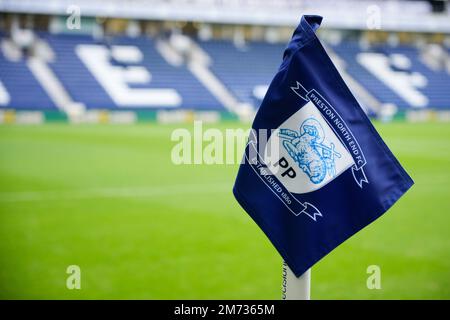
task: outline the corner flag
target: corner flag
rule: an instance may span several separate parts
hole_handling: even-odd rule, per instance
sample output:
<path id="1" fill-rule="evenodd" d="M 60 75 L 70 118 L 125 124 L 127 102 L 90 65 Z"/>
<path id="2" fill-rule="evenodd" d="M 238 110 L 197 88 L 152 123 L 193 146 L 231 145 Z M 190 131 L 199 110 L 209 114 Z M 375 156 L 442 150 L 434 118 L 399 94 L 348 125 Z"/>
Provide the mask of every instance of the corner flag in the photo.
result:
<path id="1" fill-rule="evenodd" d="M 237 200 L 268 237 L 297 277 L 347 239 L 382 215 L 412 186 L 413 182 L 382 140 L 344 82 L 322 46 L 315 33 L 322 20 L 321 16 L 303 16 L 284 54 L 283 61 L 268 90 L 255 118 L 244 156 L 244 160 L 240 167 L 233 191 Z"/>

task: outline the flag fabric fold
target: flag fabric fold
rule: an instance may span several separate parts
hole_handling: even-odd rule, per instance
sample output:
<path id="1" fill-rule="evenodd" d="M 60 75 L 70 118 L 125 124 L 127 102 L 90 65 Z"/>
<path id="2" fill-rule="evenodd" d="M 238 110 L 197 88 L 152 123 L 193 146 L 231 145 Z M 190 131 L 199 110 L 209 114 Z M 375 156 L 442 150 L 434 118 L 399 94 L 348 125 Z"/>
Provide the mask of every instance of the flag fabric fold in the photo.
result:
<path id="1" fill-rule="evenodd" d="M 243 159 L 233 190 L 236 199 L 267 236 L 294 273 L 299 276 L 344 241 L 382 215 L 412 186 L 413 182 L 382 140 L 337 71 L 315 33 L 322 21 L 321 16 L 303 16 L 284 53 L 281 65 L 273 79 L 255 118 Z"/>

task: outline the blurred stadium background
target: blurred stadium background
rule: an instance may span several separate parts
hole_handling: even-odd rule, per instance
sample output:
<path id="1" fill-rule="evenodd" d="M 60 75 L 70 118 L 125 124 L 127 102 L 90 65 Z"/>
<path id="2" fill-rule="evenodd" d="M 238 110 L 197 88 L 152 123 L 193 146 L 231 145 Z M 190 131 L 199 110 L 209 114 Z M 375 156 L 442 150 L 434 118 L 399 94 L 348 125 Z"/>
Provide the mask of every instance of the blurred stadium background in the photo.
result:
<path id="1" fill-rule="evenodd" d="M 334 251 L 313 268 L 312 299 L 380 299 L 450 299 L 450 9 L 447 1 L 265 0 L 0 0 L 0 187 L 0 298 L 124 298 L 145 299 L 246 298 L 279 299 L 281 287 L 281 260 L 264 235 L 236 203 L 230 192 L 238 165 L 210 165 L 174 166 L 170 159 L 172 130 L 178 127 L 192 128 L 193 120 L 202 120 L 213 128 L 248 128 L 271 80 L 281 62 L 283 51 L 302 14 L 321 14 L 325 22 L 318 35 L 344 78 L 386 141 L 417 184 L 391 211 Z M 79 264 L 82 274 L 81 290 L 66 289 L 66 267 Z M 366 268 L 375 264 L 382 268 L 382 290 L 368 290 Z"/>

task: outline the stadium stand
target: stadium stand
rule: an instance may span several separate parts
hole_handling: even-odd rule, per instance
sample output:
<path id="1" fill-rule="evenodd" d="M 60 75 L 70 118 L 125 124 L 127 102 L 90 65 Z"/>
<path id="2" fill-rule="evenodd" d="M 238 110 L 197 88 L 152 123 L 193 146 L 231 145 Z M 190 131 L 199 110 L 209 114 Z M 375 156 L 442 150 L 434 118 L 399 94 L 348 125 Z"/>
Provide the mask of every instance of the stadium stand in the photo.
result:
<path id="1" fill-rule="evenodd" d="M 258 105 L 261 101 L 273 76 L 281 63 L 285 45 L 264 43 L 265 42 L 250 42 L 241 47 L 237 47 L 230 41 L 213 40 L 200 42 L 201 47 L 203 47 L 213 59 L 211 66 L 212 70 L 218 77 L 234 94 L 240 101 L 254 105 Z"/>
<path id="2" fill-rule="evenodd" d="M 14 52 L 14 57 L 7 57 L 5 54 L 8 50 L 4 35 L 0 35 L 0 43 L 2 44 L 0 52 L 0 81 L 2 94 L 0 94 L 3 98 L 0 101 L 0 108 L 7 108 L 21 110 L 33 110 L 38 109 L 43 110 L 56 109 L 55 105 L 43 89 L 32 73 L 23 54 L 19 51 Z"/>
<path id="3" fill-rule="evenodd" d="M 364 49 L 355 41 L 346 41 L 332 47 L 339 57 L 346 61 L 346 71 L 373 94 L 381 103 L 394 103 L 399 109 L 419 108 L 448 109 L 450 105 L 450 96 L 445 88 L 450 88 L 450 75 L 446 69 L 433 70 L 422 62 L 419 50 L 412 46 L 403 45 L 395 47 L 384 45 L 373 46 L 369 49 Z"/>
<path id="4" fill-rule="evenodd" d="M 238 102 L 237 106 L 252 105 L 254 109 L 258 107 L 272 78 L 281 62 L 285 45 L 252 40 L 238 46 L 230 40 L 210 40 L 206 41 L 189 39 L 187 49 L 180 50 L 170 44 L 169 38 L 130 37 L 122 36 L 107 37 L 99 41 L 89 35 L 71 34 L 54 34 L 39 32 L 36 38 L 53 52 L 47 57 L 40 57 L 38 53 L 23 52 L 14 58 L 8 57 L 11 43 L 7 36 L 1 34 L 0 67 L 0 108 L 20 110 L 66 110 L 63 105 L 73 103 L 83 105 L 88 110 L 164 110 L 231 111 L 222 95 L 230 94 Z M 345 61 L 341 71 L 345 72 L 374 97 L 380 105 L 386 104 L 395 105 L 395 110 L 450 109 L 450 89 L 449 53 L 440 45 L 443 67 L 438 64 L 431 66 L 423 56 L 423 51 L 412 45 L 391 46 L 386 44 L 364 48 L 356 41 L 347 40 L 328 45 L 339 60 Z M 179 57 L 176 64 L 157 46 L 162 42 Z M 58 95 L 50 91 L 58 91 L 58 84 L 68 94 L 67 102 L 55 101 Z M 47 74 L 53 73 L 53 86 L 47 85 L 52 77 L 38 76 L 42 67 Z M 31 57 L 40 61 L 41 68 L 33 69 L 30 63 Z M 208 85 L 208 79 L 218 82 L 221 90 Z M 207 61 L 194 64 L 198 59 Z M 433 55 L 429 61 L 437 61 Z"/>
<path id="5" fill-rule="evenodd" d="M 173 66 L 166 62 L 156 50 L 154 40 L 147 38 L 136 38 L 116 37 L 107 43 L 98 43 L 91 36 L 56 35 L 42 34 L 43 38 L 47 40 L 55 51 L 57 58 L 50 65 L 76 101 L 84 103 L 87 108 L 100 108 L 104 109 L 125 108 L 129 109 L 138 108 L 177 108 L 219 110 L 223 107 L 196 79 L 184 66 Z"/>

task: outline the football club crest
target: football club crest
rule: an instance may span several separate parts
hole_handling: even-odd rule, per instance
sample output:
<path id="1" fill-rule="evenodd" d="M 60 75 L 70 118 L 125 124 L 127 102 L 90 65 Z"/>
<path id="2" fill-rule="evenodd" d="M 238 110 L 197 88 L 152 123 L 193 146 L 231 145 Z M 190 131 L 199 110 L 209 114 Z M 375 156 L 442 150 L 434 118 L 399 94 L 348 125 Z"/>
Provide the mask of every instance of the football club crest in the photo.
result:
<path id="1" fill-rule="evenodd" d="M 271 135 L 265 146 L 263 154 L 258 153 L 258 143 L 255 135 L 250 135 L 248 147 L 250 155 L 247 159 L 255 172 L 272 192 L 277 196 L 294 215 L 305 214 L 317 222 L 317 216 L 323 216 L 319 208 L 314 204 L 307 202 L 301 202 L 295 195 L 310 193 L 322 188 L 335 179 L 342 173 L 351 168 L 355 181 L 359 187 L 363 188 L 363 183 L 369 183 L 364 173 L 365 157 L 351 131 L 333 107 L 315 90 L 307 91 L 297 81 L 295 86 L 291 88 L 293 92 L 307 102 L 307 103 L 280 125 Z"/>
<path id="2" fill-rule="evenodd" d="M 333 180 L 340 174 L 354 164 L 354 162 L 350 154 L 330 127 L 317 108 L 312 102 L 309 102 L 283 123 L 271 136 L 266 146 L 265 155 L 264 159 L 269 168 L 285 187 L 291 192 L 300 194 L 314 191 L 321 188 Z M 279 166 L 280 161 L 289 164 L 291 171 L 288 175 Z M 268 148 L 278 145 L 279 150 L 278 154 Z M 278 141 L 271 141 L 271 139 L 277 139 Z"/>
<path id="3" fill-rule="evenodd" d="M 288 152 L 291 157 L 314 184 L 318 184 L 323 181 L 327 174 L 335 178 L 335 157 L 341 158 L 341 154 L 335 151 L 335 146 L 332 142 L 329 147 L 323 143 L 325 137 L 323 128 L 319 121 L 312 117 L 305 120 L 300 127 L 299 132 L 289 129 L 280 129 L 278 134 L 283 140 L 283 146 Z"/>

